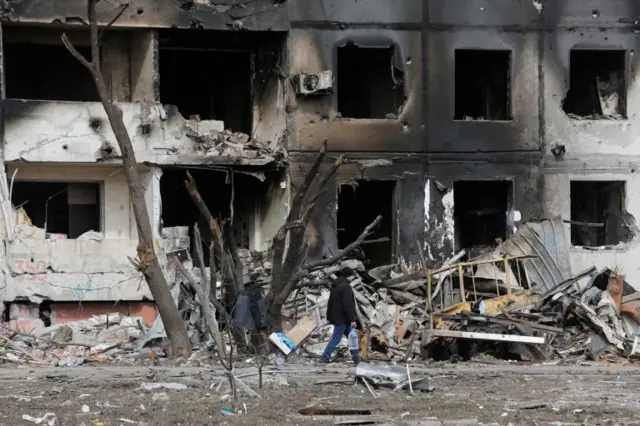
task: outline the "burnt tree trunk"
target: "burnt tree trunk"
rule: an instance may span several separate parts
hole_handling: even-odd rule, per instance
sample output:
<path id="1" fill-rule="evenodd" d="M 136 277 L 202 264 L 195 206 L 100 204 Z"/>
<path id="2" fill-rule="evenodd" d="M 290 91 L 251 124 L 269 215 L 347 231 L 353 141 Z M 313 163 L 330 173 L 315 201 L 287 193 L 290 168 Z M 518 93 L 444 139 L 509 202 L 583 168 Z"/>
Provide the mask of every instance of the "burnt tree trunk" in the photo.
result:
<path id="1" fill-rule="evenodd" d="M 159 263 L 154 248 L 152 228 L 144 196 L 145 190 L 141 180 L 131 140 L 123 120 L 122 112 L 118 105 L 112 100 L 106 85 L 101 69 L 99 48 L 100 44 L 96 15 L 95 0 L 88 0 L 88 17 L 90 25 L 91 61 L 87 61 L 73 46 L 66 35 L 62 35 L 62 41 L 71 54 L 91 72 L 101 101 L 120 149 L 123 163 L 123 168 L 129 191 L 137 227 L 138 241 L 137 251 L 139 264 L 137 266 L 142 273 L 153 296 L 170 342 L 173 356 L 187 356 L 191 354 L 191 346 L 183 319 L 173 299 Z M 124 5 L 116 18 L 111 21 L 113 23 L 126 10 Z"/>
<path id="2" fill-rule="evenodd" d="M 278 230 L 273 240 L 273 267 L 271 289 L 267 297 L 271 329 L 279 332 L 282 328 L 282 308 L 286 300 L 295 287 L 295 282 L 292 282 L 293 275 L 302 264 L 306 257 L 307 248 L 305 241 L 305 232 L 311 218 L 317 199 L 325 192 L 325 188 L 329 180 L 343 163 L 343 157 L 338 158 L 324 173 L 322 177 L 316 183 L 316 178 L 325 157 L 327 146 L 325 141 L 313 165 L 293 197 L 288 215 L 285 224 Z M 315 189 L 314 195 L 309 195 L 311 188 Z"/>
<path id="3" fill-rule="evenodd" d="M 291 206 L 286 222 L 278 231 L 273 240 L 273 268 L 271 290 L 267 297 L 271 328 L 279 332 L 282 328 L 282 307 L 301 279 L 309 275 L 311 270 L 335 264 L 340 261 L 363 243 L 383 218 L 379 215 L 373 222 L 369 224 L 356 240 L 330 258 L 325 259 L 305 264 L 308 247 L 305 234 L 318 199 L 326 191 L 326 187 L 329 181 L 335 174 L 344 161 L 342 156 L 328 166 L 318 179 L 318 174 L 326 152 L 327 146 L 325 142 L 308 173 L 292 199 Z"/>

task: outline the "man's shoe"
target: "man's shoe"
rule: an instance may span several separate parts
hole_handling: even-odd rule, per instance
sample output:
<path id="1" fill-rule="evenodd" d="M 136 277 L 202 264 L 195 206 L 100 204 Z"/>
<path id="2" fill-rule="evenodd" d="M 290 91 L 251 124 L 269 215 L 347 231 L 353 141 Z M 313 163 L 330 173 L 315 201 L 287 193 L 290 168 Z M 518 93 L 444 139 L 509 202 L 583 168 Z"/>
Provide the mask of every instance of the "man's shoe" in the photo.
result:
<path id="1" fill-rule="evenodd" d="M 319 363 L 325 364 L 329 364 L 331 362 L 330 359 L 322 358 L 320 358 L 319 361 Z"/>

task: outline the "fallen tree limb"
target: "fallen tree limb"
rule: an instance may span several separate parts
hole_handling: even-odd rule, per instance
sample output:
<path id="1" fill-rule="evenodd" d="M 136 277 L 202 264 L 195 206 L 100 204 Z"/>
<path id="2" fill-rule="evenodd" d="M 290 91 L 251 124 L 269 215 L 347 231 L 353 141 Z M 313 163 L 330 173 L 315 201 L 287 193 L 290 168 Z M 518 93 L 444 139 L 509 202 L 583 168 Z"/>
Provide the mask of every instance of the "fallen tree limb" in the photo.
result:
<path id="1" fill-rule="evenodd" d="M 227 256 L 224 246 L 223 234 L 218 222 L 213 216 L 201 196 L 197 188 L 196 181 L 188 171 L 186 173 L 187 179 L 184 184 L 187 191 L 198 210 L 206 222 L 209 228 L 215 248 L 217 254 L 221 263 L 226 280 L 232 285 L 234 293 L 238 292 L 233 267 L 230 260 Z"/>
<path id="2" fill-rule="evenodd" d="M 174 256 L 173 262 L 181 273 L 187 280 L 191 286 L 193 290 L 197 292 L 197 282 L 191 273 L 187 271 L 182 262 Z M 217 300 L 212 300 L 209 297 L 209 301 L 214 305 L 215 309 L 219 311 L 226 321 L 231 321 L 230 315 L 226 311 L 222 306 Z M 199 297 L 196 301 L 196 303 L 200 304 L 200 300 Z"/>
<path id="3" fill-rule="evenodd" d="M 292 275 L 287 286 L 281 294 L 282 295 L 286 294 L 285 299 L 282 300 L 283 303 L 296 286 L 298 281 L 308 275 L 311 270 L 322 267 L 335 264 L 349 254 L 356 248 L 360 246 L 365 239 L 371 234 L 373 229 L 379 224 L 382 219 L 382 216 L 377 216 L 375 220 L 368 225 L 356 240 L 330 258 L 324 259 L 307 264 L 302 267 L 301 270 Z"/>
<path id="4" fill-rule="evenodd" d="M 356 240 L 340 251 L 333 256 L 329 258 L 309 263 L 303 266 L 303 269 L 310 270 L 335 264 L 349 254 L 355 249 L 360 246 L 371 233 L 373 229 L 381 222 L 383 216 L 377 216 L 375 220 L 368 225 Z"/>

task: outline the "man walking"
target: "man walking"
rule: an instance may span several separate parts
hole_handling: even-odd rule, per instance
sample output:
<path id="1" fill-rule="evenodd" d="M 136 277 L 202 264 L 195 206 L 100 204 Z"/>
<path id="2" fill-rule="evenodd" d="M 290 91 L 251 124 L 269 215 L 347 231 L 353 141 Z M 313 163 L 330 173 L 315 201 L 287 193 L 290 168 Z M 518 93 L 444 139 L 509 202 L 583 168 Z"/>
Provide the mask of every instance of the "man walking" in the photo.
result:
<path id="1" fill-rule="evenodd" d="M 321 357 L 321 362 L 329 363 L 332 355 L 343 336 L 348 337 L 351 330 L 356 328 L 356 308 L 353 291 L 351 287 L 350 283 L 355 277 L 352 268 L 344 267 L 337 273 L 338 277 L 333 281 L 327 308 L 327 319 L 330 324 L 334 325 L 333 334 Z M 353 360 L 357 365 L 360 361 L 360 355 L 358 350 L 350 350 Z"/>

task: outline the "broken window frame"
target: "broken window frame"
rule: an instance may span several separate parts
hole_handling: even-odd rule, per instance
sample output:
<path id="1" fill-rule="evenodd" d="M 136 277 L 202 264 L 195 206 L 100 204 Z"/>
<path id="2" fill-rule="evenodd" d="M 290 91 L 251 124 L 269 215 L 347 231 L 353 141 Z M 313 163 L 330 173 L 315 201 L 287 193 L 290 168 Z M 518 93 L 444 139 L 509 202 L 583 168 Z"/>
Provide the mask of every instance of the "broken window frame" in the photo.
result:
<path id="1" fill-rule="evenodd" d="M 604 47 L 581 47 L 575 46 L 568 50 L 568 65 L 566 73 L 567 91 L 565 97 L 562 101 L 562 110 L 569 119 L 576 120 L 599 120 L 603 119 L 608 120 L 622 121 L 628 119 L 628 90 L 630 73 L 629 66 L 629 50 L 624 48 Z M 601 115 L 592 114 L 588 115 L 582 115 L 572 112 L 567 112 L 565 108 L 565 104 L 572 89 L 571 83 L 572 67 L 572 55 L 578 52 L 582 53 L 587 52 L 594 54 L 606 52 L 612 54 L 620 54 L 622 65 L 618 71 L 620 71 L 622 80 L 618 92 L 618 111 L 616 115 L 604 115 L 604 111 Z"/>
<path id="2" fill-rule="evenodd" d="M 341 41 L 335 45 L 334 59 L 335 63 L 333 72 L 336 80 L 335 110 L 341 119 L 352 120 L 383 120 L 387 121 L 391 119 L 397 120 L 403 111 L 407 101 L 407 90 L 406 86 L 407 72 L 400 48 L 397 44 L 391 41 L 384 43 L 368 43 L 365 41 L 349 39 Z M 390 61 L 389 65 L 390 69 L 390 77 L 394 84 L 391 94 L 398 87 L 402 87 L 403 100 L 402 104 L 394 111 L 388 111 L 385 117 L 354 117 L 350 115 L 345 115 L 342 110 L 340 101 L 341 97 L 340 92 L 340 51 L 345 48 L 349 48 L 379 50 L 391 50 Z M 400 79 L 397 78 L 396 71 L 402 72 Z"/>
<path id="3" fill-rule="evenodd" d="M 338 215 L 340 200 L 340 192 L 343 186 L 348 186 L 354 188 L 354 196 L 359 182 L 377 183 L 381 183 L 393 185 L 391 193 L 391 198 L 392 204 L 391 206 L 389 246 L 390 244 L 390 263 L 395 263 L 397 258 L 398 249 L 397 245 L 398 217 L 398 211 L 400 192 L 399 186 L 401 182 L 395 179 L 375 178 L 351 178 L 353 179 L 341 178 L 336 183 L 336 193 L 335 204 L 336 208 L 335 219 L 335 237 L 338 250 L 345 248 L 340 246 L 340 241 L 339 234 L 340 230 L 338 226 Z M 363 221 L 364 226 L 368 225 L 371 221 Z M 371 236 L 367 240 L 375 240 L 377 237 Z M 349 239 L 347 244 L 351 243 L 354 239 Z M 367 245 L 365 242 L 362 247 L 366 249 Z M 385 217 L 382 214 L 384 222 Z"/>
<path id="4" fill-rule="evenodd" d="M 99 229 L 94 229 L 95 232 L 102 233 L 104 239 L 106 235 L 105 230 L 106 221 L 105 218 L 106 213 L 105 198 L 105 181 L 101 180 L 68 180 L 46 179 L 35 179 L 26 178 L 22 179 L 15 179 L 12 186 L 12 192 L 13 190 L 13 186 L 17 183 L 58 183 L 67 185 L 64 190 L 49 197 L 49 199 L 54 197 L 67 195 L 69 188 L 75 184 L 92 184 L 97 185 L 97 189 L 96 199 L 98 206 L 98 216 Z M 24 203 L 15 205 L 11 199 L 12 208 L 20 207 Z M 47 235 L 47 233 L 52 234 L 44 225 L 42 228 Z M 67 232 L 67 240 L 75 240 L 78 238 L 70 238 Z"/>
<path id="5" fill-rule="evenodd" d="M 456 208 L 455 197 L 456 193 L 455 186 L 459 183 L 489 183 L 504 183 L 506 186 L 506 206 L 504 219 L 505 237 L 504 241 L 512 236 L 515 224 L 513 220 L 513 214 L 509 214 L 515 211 L 514 203 L 515 187 L 515 182 L 511 179 L 475 179 L 462 178 L 458 179 L 454 179 L 452 186 L 454 193 L 453 219 L 454 225 L 454 239 L 453 244 L 456 251 L 459 251 L 464 249 L 468 251 L 483 247 L 486 245 L 475 245 L 467 246 L 462 244 L 459 236 L 459 226 L 455 226 L 458 220 L 458 214 L 456 214 Z"/>
<path id="6" fill-rule="evenodd" d="M 453 112 L 452 116 L 454 122 L 494 122 L 501 123 L 514 121 L 513 106 L 513 95 L 512 91 L 513 83 L 513 49 L 487 48 L 466 48 L 462 47 L 454 49 L 454 82 L 453 86 L 454 90 L 453 99 Z M 483 52 L 489 54 L 495 54 L 499 53 L 507 55 L 506 79 L 505 84 L 506 97 L 505 102 L 505 117 L 502 119 L 478 118 L 464 118 L 468 116 L 459 117 L 457 109 L 457 99 L 456 95 L 457 85 L 457 77 L 456 68 L 458 60 L 457 56 L 459 52 Z"/>
<path id="7" fill-rule="evenodd" d="M 243 111 L 244 119 L 248 120 L 247 128 L 239 129 L 235 128 L 231 129 L 236 132 L 240 132 L 248 134 L 253 134 L 256 124 L 261 120 L 260 111 L 260 101 L 257 95 L 255 86 L 256 66 L 255 64 L 256 58 L 255 52 L 249 49 L 229 48 L 184 47 L 172 46 L 158 46 L 158 58 L 159 101 L 164 104 L 170 104 L 172 103 L 163 99 L 162 92 L 162 76 L 160 70 L 161 57 L 163 51 L 198 52 L 223 53 L 232 53 L 247 54 L 249 63 L 249 71 L 250 75 L 249 88 L 250 100 L 249 98 L 250 111 Z M 202 121 L 219 121 L 224 122 L 225 129 L 229 127 L 227 121 L 220 118 L 211 117 L 203 118 L 201 115 L 197 114 Z M 192 119 L 187 115 L 176 105 L 181 115 L 187 120 Z"/>
<path id="8" fill-rule="evenodd" d="M 570 220 L 564 222 L 568 222 L 570 228 L 569 237 L 571 247 L 579 249 L 595 250 L 603 248 L 606 249 L 611 249 L 619 245 L 628 243 L 633 237 L 630 233 L 623 238 L 618 234 L 614 242 L 607 242 L 607 221 L 604 215 L 607 209 L 604 210 L 601 222 L 598 218 L 586 220 L 580 220 L 584 217 L 574 215 L 581 213 L 574 211 L 574 205 L 575 195 L 574 184 L 581 185 L 591 184 L 595 187 L 586 189 L 581 192 L 603 192 L 609 194 L 609 196 L 619 196 L 620 200 L 618 227 L 624 227 L 624 221 L 621 216 L 626 214 L 627 192 L 627 180 L 581 179 L 574 179 L 569 181 L 569 191 L 570 203 L 569 208 Z M 595 228 L 595 236 L 597 241 L 593 244 L 575 244 L 576 239 L 580 237 L 578 233 L 584 230 L 593 230 Z M 595 202 L 596 206 L 595 210 L 597 215 L 600 209 L 598 205 L 602 200 L 596 198 Z M 618 187 L 620 191 L 612 192 L 609 190 Z M 598 185 L 603 185 L 604 189 L 597 190 Z M 603 229 L 604 235 L 597 231 Z M 595 226 L 601 224 L 604 226 Z"/>

